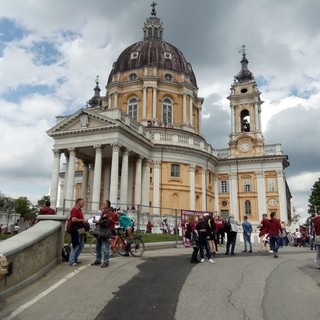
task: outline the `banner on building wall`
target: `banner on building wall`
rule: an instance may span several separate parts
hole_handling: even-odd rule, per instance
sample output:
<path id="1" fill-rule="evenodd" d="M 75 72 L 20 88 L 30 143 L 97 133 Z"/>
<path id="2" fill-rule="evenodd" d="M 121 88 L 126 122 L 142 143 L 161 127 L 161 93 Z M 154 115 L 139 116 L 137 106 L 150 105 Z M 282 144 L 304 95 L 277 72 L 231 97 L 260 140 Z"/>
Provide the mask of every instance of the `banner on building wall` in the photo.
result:
<path id="1" fill-rule="evenodd" d="M 190 221 L 190 216 L 194 216 L 196 221 L 198 221 L 199 217 L 204 215 L 206 213 L 212 215 L 213 215 L 213 212 L 211 211 L 204 211 L 186 210 L 181 210 L 181 224 L 183 240 L 183 243 L 185 247 L 191 247 L 192 245 L 190 240 L 185 237 L 185 233 L 187 228 L 187 225 Z"/>

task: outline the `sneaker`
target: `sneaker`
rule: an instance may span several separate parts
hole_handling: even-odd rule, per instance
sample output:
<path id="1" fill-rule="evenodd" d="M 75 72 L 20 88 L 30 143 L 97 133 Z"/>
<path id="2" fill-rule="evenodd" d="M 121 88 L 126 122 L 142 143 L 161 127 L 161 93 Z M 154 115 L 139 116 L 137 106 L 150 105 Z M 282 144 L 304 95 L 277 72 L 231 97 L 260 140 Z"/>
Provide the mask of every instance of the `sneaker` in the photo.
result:
<path id="1" fill-rule="evenodd" d="M 246 253 L 247 251 L 248 250 L 243 250 L 242 253 Z"/>
<path id="2" fill-rule="evenodd" d="M 210 263 L 214 263 L 214 260 L 210 259 L 207 261 Z"/>
<path id="3" fill-rule="evenodd" d="M 91 263 L 92 266 L 96 265 L 100 265 L 101 263 L 102 262 L 93 261 L 95 262 Z"/>
<path id="4" fill-rule="evenodd" d="M 276 253 L 274 253 L 274 258 L 278 258 L 278 254 Z"/>
<path id="5" fill-rule="evenodd" d="M 233 256 L 235 256 L 235 253 L 233 252 L 230 254 Z"/>
<path id="6" fill-rule="evenodd" d="M 252 253 L 252 250 L 250 250 L 249 253 Z"/>
<path id="7" fill-rule="evenodd" d="M 229 255 L 229 252 L 226 252 L 225 255 Z"/>
<path id="8" fill-rule="evenodd" d="M 71 266 L 73 267 L 78 265 L 76 264 L 78 263 L 72 263 L 68 265 Z"/>
<path id="9" fill-rule="evenodd" d="M 273 250 L 270 250 L 269 253 L 273 253 Z"/>
<path id="10" fill-rule="evenodd" d="M 204 262 L 204 258 L 203 257 L 200 261 L 202 264 Z"/>
<path id="11" fill-rule="evenodd" d="M 107 263 L 103 263 L 101 266 L 101 268 L 106 268 L 110 265 Z"/>

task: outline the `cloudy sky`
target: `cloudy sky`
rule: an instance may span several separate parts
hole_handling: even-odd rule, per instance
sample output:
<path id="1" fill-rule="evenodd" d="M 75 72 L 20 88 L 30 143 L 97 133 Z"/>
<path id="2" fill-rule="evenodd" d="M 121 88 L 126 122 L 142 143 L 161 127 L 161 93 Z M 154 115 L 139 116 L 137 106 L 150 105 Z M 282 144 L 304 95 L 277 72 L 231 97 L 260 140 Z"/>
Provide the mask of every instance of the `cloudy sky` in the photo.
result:
<path id="1" fill-rule="evenodd" d="M 197 78 L 200 96 L 205 98 L 203 113 L 203 135 L 214 148 L 227 148 L 230 129 L 230 115 L 227 97 L 234 77 L 240 70 L 241 46 L 245 43 L 250 71 L 254 73 L 264 103 L 262 107 L 263 134 L 267 144 L 281 143 L 283 152 L 289 156 L 290 166 L 285 173 L 293 196 L 292 204 L 301 216 L 306 216 L 308 200 L 313 184 L 320 176 L 320 42 L 319 23 L 320 2 L 316 0 L 228 0 L 158 0 L 156 11 L 164 26 L 164 39 L 181 50 L 192 65 Z M 104 88 L 113 63 L 122 51 L 131 44 L 142 39 L 142 26 L 151 11 L 151 1 L 143 0 L 90 0 L 57 0 L 53 1 L 29 0 L 0 1 L 0 192 L 12 197 L 26 196 L 34 203 L 49 191 L 53 158 L 52 150 L 53 140 L 47 136 L 46 131 L 55 124 L 55 117 L 72 113 L 86 104 L 93 94 L 95 76 L 100 75 L 100 87 Z"/>

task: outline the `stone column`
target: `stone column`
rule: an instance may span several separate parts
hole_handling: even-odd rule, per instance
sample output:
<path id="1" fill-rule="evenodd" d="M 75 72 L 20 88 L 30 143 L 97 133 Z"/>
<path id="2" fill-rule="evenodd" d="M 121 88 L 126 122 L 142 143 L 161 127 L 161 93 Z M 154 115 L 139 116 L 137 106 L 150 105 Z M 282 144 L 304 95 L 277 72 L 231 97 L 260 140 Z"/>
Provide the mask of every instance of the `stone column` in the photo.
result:
<path id="1" fill-rule="evenodd" d="M 260 125 L 259 116 L 258 107 L 258 103 L 256 103 L 254 104 L 255 118 L 255 124 L 256 126 L 255 131 L 260 132 L 261 132 Z"/>
<path id="2" fill-rule="evenodd" d="M 69 159 L 68 174 L 66 188 L 66 206 L 67 208 L 71 208 L 73 204 L 74 200 L 74 185 L 75 165 L 75 150 L 74 148 L 70 148 L 68 149 L 69 153 Z"/>
<path id="3" fill-rule="evenodd" d="M 143 87 L 143 106 L 142 119 L 146 119 L 147 117 L 147 87 Z"/>
<path id="4" fill-rule="evenodd" d="M 183 94 L 183 124 L 186 124 L 187 120 L 186 115 L 186 109 L 187 111 L 186 106 L 186 96 L 187 96 L 185 92 Z"/>
<path id="5" fill-rule="evenodd" d="M 104 188 L 103 198 L 104 200 L 108 200 L 109 199 L 110 191 L 110 180 L 111 166 L 110 164 L 106 164 L 105 166 L 104 175 Z"/>
<path id="6" fill-rule="evenodd" d="M 139 156 L 136 161 L 136 165 L 135 182 L 135 206 L 137 209 L 138 205 L 141 205 L 141 194 L 142 172 L 142 161 L 143 157 Z"/>
<path id="7" fill-rule="evenodd" d="M 102 163 L 102 153 L 103 147 L 100 145 L 96 145 L 94 146 L 95 152 L 95 160 L 94 173 L 92 191 L 92 201 L 91 210 L 94 212 L 98 211 L 100 206 L 100 195 L 101 183 Z"/>
<path id="8" fill-rule="evenodd" d="M 56 208 L 58 205 L 57 201 L 58 189 L 59 180 L 60 166 L 60 160 L 61 154 L 60 150 L 54 149 L 53 148 L 54 159 L 53 166 L 51 183 L 50 194 L 50 200 L 53 208 Z"/>
<path id="9" fill-rule="evenodd" d="M 215 177 L 214 180 L 214 190 L 215 196 L 214 207 L 214 211 L 218 212 L 216 213 L 220 212 L 219 203 L 219 179 L 216 175 Z"/>
<path id="10" fill-rule="evenodd" d="M 111 204 L 113 207 L 117 207 L 118 182 L 118 178 L 119 160 L 119 155 L 120 145 L 118 144 L 113 144 L 112 147 L 112 153 L 111 172 L 110 191 L 110 198 Z"/>
<path id="11" fill-rule="evenodd" d="M 142 185 L 142 207 L 143 205 L 142 211 L 145 211 L 143 212 L 149 211 L 150 193 L 150 169 L 151 161 L 147 159 L 146 158 L 143 162 L 143 166 Z"/>
<path id="12" fill-rule="evenodd" d="M 108 108 L 109 110 L 112 109 L 112 101 L 111 94 L 108 94 Z"/>
<path id="13" fill-rule="evenodd" d="M 229 176 L 229 192 L 231 208 L 231 214 L 233 214 L 235 218 L 235 219 L 239 221 L 239 217 L 238 198 L 238 188 L 237 184 L 238 178 L 236 173 L 230 173 Z"/>
<path id="14" fill-rule="evenodd" d="M 153 89 L 153 102 L 152 106 L 153 106 L 152 112 L 152 116 L 155 120 L 157 117 L 157 104 L 156 106 L 157 98 L 157 89 L 155 86 Z"/>
<path id="15" fill-rule="evenodd" d="M 199 111 L 199 127 L 198 129 L 200 136 L 201 134 L 202 130 L 201 132 L 202 126 L 202 118 L 201 113 L 202 109 L 200 106 Z"/>
<path id="16" fill-rule="evenodd" d="M 287 215 L 286 193 L 286 189 L 284 176 L 284 172 L 282 171 L 277 171 L 278 192 L 279 196 L 279 207 L 280 213 L 279 217 L 281 221 L 283 221 L 287 222 L 288 218 L 287 219 Z"/>
<path id="17" fill-rule="evenodd" d="M 264 213 L 267 213 L 266 202 L 266 197 L 265 180 L 265 176 L 264 172 L 256 172 L 257 182 L 257 187 L 258 203 L 258 207 L 259 213 L 258 211 L 260 221 L 261 221 L 263 212 Z"/>
<path id="18" fill-rule="evenodd" d="M 189 121 L 191 126 L 193 126 L 193 99 L 190 95 L 190 111 L 189 109 L 190 117 L 190 121 Z"/>
<path id="19" fill-rule="evenodd" d="M 159 161 L 154 161 L 154 180 L 153 185 L 154 183 L 153 198 L 153 207 L 156 207 L 153 209 L 153 213 L 155 214 L 159 214 L 160 212 L 159 205 L 160 207 L 160 176 L 161 162 Z"/>
<path id="20" fill-rule="evenodd" d="M 121 178 L 120 193 L 120 199 L 121 207 L 124 209 L 126 209 L 128 205 L 128 176 L 129 154 L 129 150 L 125 148 L 123 151 L 122 156 Z"/>
<path id="21" fill-rule="evenodd" d="M 189 167 L 190 173 L 190 210 L 195 210 L 195 170 L 196 166 L 194 164 L 190 164 L 190 169 Z"/>
<path id="22" fill-rule="evenodd" d="M 206 211 L 207 210 L 206 199 L 206 170 L 202 169 L 201 173 L 202 175 L 202 211 Z"/>
<path id="23" fill-rule="evenodd" d="M 114 97 L 114 109 L 117 109 L 118 107 L 118 92 L 115 92 Z"/>
<path id="24" fill-rule="evenodd" d="M 234 134 L 235 132 L 235 116 L 234 112 L 235 112 L 234 106 L 230 104 L 231 114 L 231 134 Z"/>
<path id="25" fill-rule="evenodd" d="M 87 162 L 83 161 L 83 167 L 82 184 L 82 189 L 81 196 L 86 202 L 87 200 L 87 192 L 88 180 L 89 164 Z"/>
<path id="26" fill-rule="evenodd" d="M 65 152 L 65 157 L 66 161 L 64 171 L 65 169 L 65 173 L 64 177 L 62 193 L 60 201 L 60 207 L 63 207 L 64 205 L 64 201 L 66 198 L 67 183 L 68 177 L 69 159 L 69 154 Z"/>

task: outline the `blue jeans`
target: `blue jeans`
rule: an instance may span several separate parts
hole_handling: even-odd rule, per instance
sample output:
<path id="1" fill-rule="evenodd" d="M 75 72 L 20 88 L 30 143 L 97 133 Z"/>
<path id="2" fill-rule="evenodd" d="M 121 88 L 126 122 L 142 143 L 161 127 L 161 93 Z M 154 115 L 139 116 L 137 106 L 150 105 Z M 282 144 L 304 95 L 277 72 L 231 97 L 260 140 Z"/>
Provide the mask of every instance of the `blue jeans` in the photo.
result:
<path id="1" fill-rule="evenodd" d="M 69 264 L 72 265 L 72 264 L 77 262 L 79 256 L 84 246 L 84 237 L 79 237 L 79 244 L 75 247 L 71 246 L 71 251 L 69 257 Z"/>
<path id="2" fill-rule="evenodd" d="M 270 239 L 270 246 L 271 250 L 275 253 L 277 253 L 279 248 L 281 244 L 281 238 L 278 236 L 271 236 Z"/>
<path id="3" fill-rule="evenodd" d="M 108 264 L 109 262 L 109 238 L 103 238 L 99 237 L 97 238 L 96 247 L 96 251 L 97 253 L 95 262 L 100 263 L 101 263 L 102 259 L 102 250 L 103 252 L 103 262 L 104 264 Z"/>
<path id="4" fill-rule="evenodd" d="M 316 258 L 317 268 L 320 268 L 320 247 L 318 244 L 316 247 L 316 251 L 317 253 Z"/>
<path id="5" fill-rule="evenodd" d="M 251 236 L 249 236 L 245 233 L 243 233 L 244 247 L 244 251 L 247 251 L 247 242 L 248 242 L 250 247 L 250 251 L 252 251 L 252 249 Z"/>

